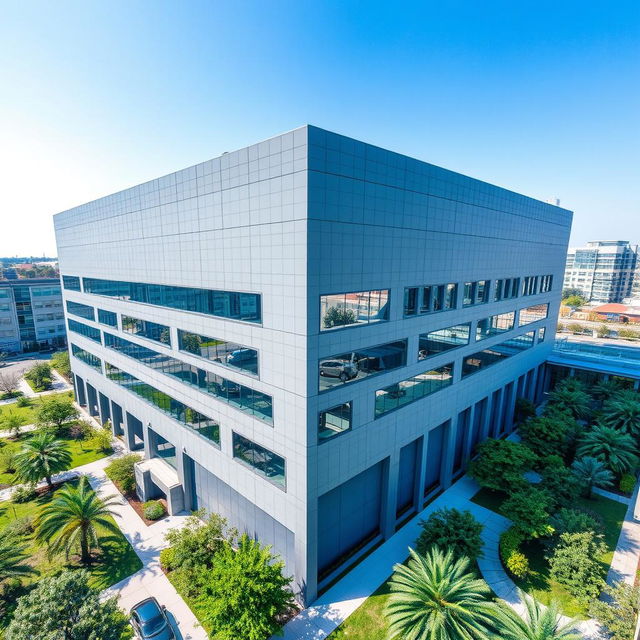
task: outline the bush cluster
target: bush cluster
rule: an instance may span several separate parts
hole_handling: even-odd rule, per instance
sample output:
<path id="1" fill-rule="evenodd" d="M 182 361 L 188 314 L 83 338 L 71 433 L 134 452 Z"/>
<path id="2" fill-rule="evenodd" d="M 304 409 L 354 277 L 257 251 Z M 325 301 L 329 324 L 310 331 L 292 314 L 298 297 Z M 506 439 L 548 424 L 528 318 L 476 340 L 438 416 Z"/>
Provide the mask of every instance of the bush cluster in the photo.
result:
<path id="1" fill-rule="evenodd" d="M 143 503 L 143 513 L 145 518 L 149 520 L 157 520 L 163 517 L 166 513 L 165 506 L 159 501 L 155 500 L 151 500 Z"/>
<path id="2" fill-rule="evenodd" d="M 513 526 L 501 533 L 499 544 L 499 550 L 502 561 L 507 570 L 516 577 L 523 578 L 529 573 L 529 563 L 527 558 L 520 550 L 520 546 L 524 541 L 524 536 L 520 530 Z"/>
<path id="3" fill-rule="evenodd" d="M 132 492 L 136 489 L 135 471 L 134 467 L 136 463 L 142 460 L 141 456 L 137 454 L 129 454 L 115 459 L 104 469 L 106 474 L 123 493 L 127 494 Z"/>
<path id="4" fill-rule="evenodd" d="M 451 550 L 456 557 L 466 557 L 474 561 L 482 555 L 482 542 L 481 535 L 483 527 L 473 516 L 469 511 L 460 511 L 454 508 L 443 508 L 431 513 L 427 519 L 420 522 L 422 530 L 416 542 L 416 550 L 422 555 L 426 555 L 430 548 L 435 545 L 445 552 Z"/>
<path id="5" fill-rule="evenodd" d="M 17 503 L 25 503 L 31 501 L 37 497 L 37 493 L 35 487 L 27 484 L 27 485 L 18 486 L 11 494 L 11 498 L 12 502 Z"/>

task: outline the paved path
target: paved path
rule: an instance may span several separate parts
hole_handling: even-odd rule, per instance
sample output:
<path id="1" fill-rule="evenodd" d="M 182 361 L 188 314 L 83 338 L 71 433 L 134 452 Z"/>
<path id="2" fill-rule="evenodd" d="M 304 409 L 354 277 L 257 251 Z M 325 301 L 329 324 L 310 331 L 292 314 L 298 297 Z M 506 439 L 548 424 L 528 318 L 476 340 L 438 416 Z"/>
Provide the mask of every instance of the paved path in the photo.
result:
<path id="1" fill-rule="evenodd" d="M 38 427 L 34 424 L 28 425 L 20 425 L 20 434 L 30 432 L 36 430 Z M 13 437 L 15 432 L 11 431 L 0 431 L 0 438 L 6 438 Z"/>
<path id="2" fill-rule="evenodd" d="M 19 390 L 27 397 L 31 398 L 49 395 L 66 391 L 72 390 L 73 386 L 69 383 L 56 371 L 52 369 L 52 388 L 49 390 L 41 392 L 35 392 L 29 385 L 24 378 L 21 378 L 18 383 Z"/>
<path id="3" fill-rule="evenodd" d="M 627 499 L 628 507 L 607 578 L 607 582 L 612 585 L 617 582 L 624 582 L 633 585 L 635 580 L 640 554 L 640 523 L 634 519 L 634 509 L 640 485 L 640 481 L 635 487 L 631 500 Z"/>
<path id="4" fill-rule="evenodd" d="M 593 493 L 604 497 L 613 501 L 628 505 L 630 502 L 630 498 L 596 487 L 593 488 Z"/>

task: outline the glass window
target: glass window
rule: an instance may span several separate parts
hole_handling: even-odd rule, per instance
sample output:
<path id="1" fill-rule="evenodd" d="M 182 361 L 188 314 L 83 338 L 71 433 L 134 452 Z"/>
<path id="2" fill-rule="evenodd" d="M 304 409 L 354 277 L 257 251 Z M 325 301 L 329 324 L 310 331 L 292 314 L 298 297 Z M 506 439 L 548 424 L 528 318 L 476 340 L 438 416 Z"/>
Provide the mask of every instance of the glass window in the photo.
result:
<path id="1" fill-rule="evenodd" d="M 529 276 L 524 278 L 523 283 L 523 291 L 522 295 L 525 296 L 535 295 L 537 293 L 538 281 L 538 276 Z"/>
<path id="2" fill-rule="evenodd" d="M 32 296 L 37 297 L 42 297 L 61 296 L 61 287 L 35 287 L 31 286 L 31 292 Z"/>
<path id="3" fill-rule="evenodd" d="M 544 327 L 540 327 L 538 330 L 538 343 L 539 343 L 543 342 L 545 338 L 546 328 Z"/>
<path id="4" fill-rule="evenodd" d="M 361 380 L 369 376 L 385 372 L 406 365 L 407 340 L 402 340 L 373 347 L 364 348 L 325 358 L 319 361 L 319 390 L 323 391 L 345 383 Z"/>
<path id="5" fill-rule="evenodd" d="M 469 344 L 470 332 L 470 323 L 465 323 L 422 334 L 419 337 L 419 346 L 418 359 L 421 360 L 448 350 L 463 346 Z"/>
<path id="6" fill-rule="evenodd" d="M 233 458 L 244 464 L 273 484 L 286 490 L 285 460 L 280 456 L 238 434 L 233 431 Z"/>
<path id="7" fill-rule="evenodd" d="M 518 326 L 523 326 L 547 318 L 548 312 L 548 304 L 540 304 L 524 308 L 520 310 Z"/>
<path id="8" fill-rule="evenodd" d="M 98 321 L 99 323 L 114 327 L 117 327 L 117 314 L 113 312 L 104 310 L 98 308 Z"/>
<path id="9" fill-rule="evenodd" d="M 490 281 L 486 280 L 482 280 L 474 282 L 464 282 L 463 303 L 463 307 L 471 306 L 477 304 L 482 304 L 488 302 L 488 296 Z"/>
<path id="10" fill-rule="evenodd" d="M 215 397 L 226 403 L 267 422 L 272 424 L 272 397 L 241 384 L 224 378 L 216 374 L 186 363 L 178 359 L 158 352 L 115 335 L 104 332 L 105 346 L 141 362 L 163 374 L 177 378 L 183 382 Z"/>
<path id="11" fill-rule="evenodd" d="M 548 292 L 552 290 L 553 279 L 553 275 L 547 275 L 541 276 L 541 280 L 540 293 L 544 293 Z"/>
<path id="12" fill-rule="evenodd" d="M 63 287 L 68 290 L 81 291 L 80 282 L 80 278 L 75 276 L 69 276 L 63 275 L 62 277 Z"/>
<path id="13" fill-rule="evenodd" d="M 430 370 L 376 391 L 375 404 L 375 417 L 377 418 L 391 411 L 432 394 L 452 384 L 453 378 L 453 362 L 441 367 Z"/>
<path id="14" fill-rule="evenodd" d="M 389 290 L 377 290 L 342 294 L 326 295 L 320 297 L 320 327 L 321 331 L 351 326 L 375 323 L 388 320 L 388 314 Z"/>
<path id="15" fill-rule="evenodd" d="M 494 300 L 499 301 L 505 299 L 511 299 L 518 296 L 519 292 L 520 278 L 508 278 L 506 279 L 501 279 L 496 281 L 496 285 L 494 293 Z"/>
<path id="16" fill-rule="evenodd" d="M 94 321 L 94 308 L 90 306 L 67 300 L 66 303 L 68 313 L 87 319 Z"/>
<path id="17" fill-rule="evenodd" d="M 176 447 L 158 434 L 155 434 L 155 457 L 159 457 L 175 469 L 177 469 Z"/>
<path id="18" fill-rule="evenodd" d="M 106 377 L 145 400 L 178 422 L 199 434 L 218 447 L 220 446 L 220 427 L 216 421 L 202 414 L 154 387 L 143 382 L 137 378 L 113 365 L 105 362 Z"/>
<path id="19" fill-rule="evenodd" d="M 330 439 L 350 429 L 351 428 L 352 404 L 349 402 L 331 408 L 319 413 L 319 426 L 318 437 L 320 442 Z"/>
<path id="20" fill-rule="evenodd" d="M 463 359 L 462 377 L 465 377 L 505 359 L 533 346 L 534 331 L 512 338 L 494 346 L 475 353 Z"/>
<path id="21" fill-rule="evenodd" d="M 464 282 L 463 301 L 463 306 L 469 306 L 474 304 L 475 296 L 475 288 L 476 282 Z"/>
<path id="22" fill-rule="evenodd" d="M 89 352 L 79 347 L 74 344 L 71 344 L 72 355 L 86 364 L 101 372 L 102 372 L 101 362 L 100 358 Z"/>
<path id="23" fill-rule="evenodd" d="M 409 316 L 434 312 L 456 308 L 457 288 L 457 284 L 451 283 L 444 285 L 429 285 L 417 287 L 411 287 L 405 288 L 404 316 Z"/>
<path id="24" fill-rule="evenodd" d="M 121 319 L 123 331 L 134 335 L 152 340 L 170 346 L 170 331 L 169 327 L 164 325 L 145 320 L 139 319 L 124 315 L 122 315 Z"/>
<path id="25" fill-rule="evenodd" d="M 258 352 L 242 345 L 178 329 L 178 349 L 218 363 L 231 368 L 238 369 L 256 375 L 258 374 Z"/>
<path id="26" fill-rule="evenodd" d="M 106 280 L 94 278 L 83 278 L 84 291 L 88 293 L 159 306 L 250 322 L 261 322 L 261 294 L 223 291 L 122 281 Z"/>
<path id="27" fill-rule="evenodd" d="M 68 326 L 69 330 L 84 336 L 100 344 L 101 344 L 101 331 L 98 329 L 84 324 L 68 318 Z"/>
<path id="28" fill-rule="evenodd" d="M 495 315 L 479 320 L 476 329 L 476 340 L 481 340 L 510 330 L 514 328 L 515 318 L 515 311 L 506 313 Z"/>

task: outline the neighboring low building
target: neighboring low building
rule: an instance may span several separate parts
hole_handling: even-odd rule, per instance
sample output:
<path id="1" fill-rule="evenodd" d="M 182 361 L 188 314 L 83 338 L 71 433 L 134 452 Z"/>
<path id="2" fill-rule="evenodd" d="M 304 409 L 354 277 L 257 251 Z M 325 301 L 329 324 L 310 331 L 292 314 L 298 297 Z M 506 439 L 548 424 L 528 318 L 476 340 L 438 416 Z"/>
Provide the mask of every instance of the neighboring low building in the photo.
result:
<path id="1" fill-rule="evenodd" d="M 66 330 L 64 321 L 63 304 L 59 278 L 43 278 L 41 279 L 20 279 L 0 280 L 0 351 L 12 354 L 57 348 L 66 346 Z"/>
<path id="2" fill-rule="evenodd" d="M 511 433 L 517 398 L 540 399 L 543 389 L 542 367 L 552 348 L 572 212 L 426 163 L 308 125 L 296 130 L 55 215 L 55 226 L 69 327 L 71 362 L 78 399 L 103 423 L 109 418 L 129 448 L 144 451 L 145 461 L 137 467 L 138 490 L 143 497 L 165 495 L 171 511 L 200 507 L 223 514 L 231 525 L 256 536 L 282 556 L 302 600 L 309 600 L 463 473 L 479 442 Z"/>
<path id="3" fill-rule="evenodd" d="M 564 280 L 564 289 L 571 288 L 580 290 L 587 301 L 594 303 L 620 303 L 625 298 L 631 295 L 634 278 L 638 264 L 638 245 L 632 245 L 627 241 L 589 241 L 585 247 L 575 248 L 568 248 Z"/>
<path id="4" fill-rule="evenodd" d="M 610 303 L 592 308 L 591 312 L 596 314 L 601 319 L 606 321 L 627 323 L 640 323 L 640 306 L 636 306 L 614 303 Z"/>

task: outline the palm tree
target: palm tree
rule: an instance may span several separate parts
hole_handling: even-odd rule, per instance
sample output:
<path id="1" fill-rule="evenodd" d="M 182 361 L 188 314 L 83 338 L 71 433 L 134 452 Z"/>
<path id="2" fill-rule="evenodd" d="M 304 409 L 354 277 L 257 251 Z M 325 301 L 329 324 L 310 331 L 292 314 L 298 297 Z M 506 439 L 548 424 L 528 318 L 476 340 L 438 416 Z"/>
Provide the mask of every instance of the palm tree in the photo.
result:
<path id="1" fill-rule="evenodd" d="M 499 637 L 505 640 L 579 640 L 583 635 L 576 630 L 577 621 L 571 620 L 563 623 L 557 602 L 553 601 L 546 607 L 537 601 L 518 590 L 519 597 L 525 603 L 526 611 L 526 618 L 521 616 L 514 610 L 505 604 L 500 607 L 500 613 L 498 623 L 500 633 Z"/>
<path id="2" fill-rule="evenodd" d="M 91 560 L 91 548 L 100 546 L 98 527 L 114 534 L 119 534 L 119 529 L 110 517 L 113 513 L 112 509 L 118 502 L 115 496 L 100 498 L 90 485 L 86 476 L 82 476 L 77 486 L 69 485 L 59 490 L 52 501 L 45 505 L 36 521 L 36 536 L 39 540 L 48 542 L 51 554 L 65 550 L 67 558 L 72 549 L 79 545 L 82 564 L 89 564 Z"/>
<path id="3" fill-rule="evenodd" d="M 609 401 L 604 405 L 602 422 L 606 425 L 636 436 L 640 433 L 640 401 L 625 398 L 625 399 Z"/>
<path id="4" fill-rule="evenodd" d="M 603 403 L 608 400 L 617 396 L 617 395 L 622 389 L 620 385 L 614 380 L 602 380 L 596 383 L 591 389 L 591 393 L 595 399 Z"/>
<path id="5" fill-rule="evenodd" d="M 574 461 L 572 465 L 573 474 L 584 484 L 586 497 L 591 498 L 593 487 L 607 487 L 613 484 L 614 477 L 611 471 L 607 469 L 604 463 L 596 458 L 590 456 L 586 456 Z"/>
<path id="6" fill-rule="evenodd" d="M 5 417 L 2 422 L 2 428 L 17 438 L 20 434 L 20 428 L 23 426 L 24 422 L 23 418 L 18 414 L 10 410 Z"/>
<path id="7" fill-rule="evenodd" d="M 26 550 L 28 545 L 20 542 L 10 535 L 3 535 L 0 539 L 0 582 L 8 578 L 16 578 L 37 573 L 35 569 L 24 562 L 27 558 Z"/>
<path id="8" fill-rule="evenodd" d="M 410 548 L 411 556 L 408 565 L 395 565 L 390 585 L 391 591 L 385 611 L 390 631 L 389 640 L 459 640 L 473 638 L 477 640 L 489 640 L 498 610 L 497 605 L 487 600 L 490 591 L 485 582 L 469 571 L 470 559 L 463 557 L 455 559 L 451 551 L 445 553 L 435 546 L 423 557 Z"/>
<path id="9" fill-rule="evenodd" d="M 587 417 L 590 412 L 590 398 L 587 393 L 580 389 L 574 389 L 563 387 L 554 389 L 549 395 L 549 402 L 552 404 L 557 404 L 568 409 L 574 417 L 578 419 Z"/>
<path id="10" fill-rule="evenodd" d="M 35 435 L 25 442 L 21 450 L 16 456 L 16 474 L 21 481 L 35 484 L 44 477 L 50 490 L 54 487 L 50 478 L 54 474 L 67 470 L 71 465 L 72 457 L 68 447 L 64 442 L 55 439 L 54 435 L 42 432 Z"/>
<path id="11" fill-rule="evenodd" d="M 585 434 L 577 448 L 577 457 L 583 457 L 587 456 L 593 457 L 603 462 L 605 466 L 615 473 L 620 474 L 627 472 L 634 468 L 638 461 L 635 444 L 632 436 L 607 426 L 594 425 L 590 431 Z"/>

